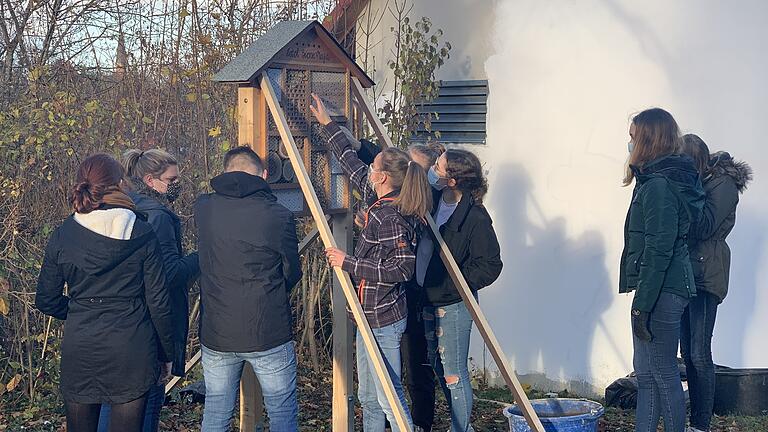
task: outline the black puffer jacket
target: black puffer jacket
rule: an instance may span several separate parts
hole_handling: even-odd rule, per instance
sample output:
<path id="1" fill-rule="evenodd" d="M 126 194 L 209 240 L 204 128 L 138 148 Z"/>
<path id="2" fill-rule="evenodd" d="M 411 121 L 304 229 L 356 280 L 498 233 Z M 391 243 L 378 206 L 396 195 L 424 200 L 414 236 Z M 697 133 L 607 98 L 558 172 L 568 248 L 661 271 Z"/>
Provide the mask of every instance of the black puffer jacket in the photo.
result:
<path id="1" fill-rule="evenodd" d="M 701 219 L 691 232 L 691 259 L 697 288 L 715 295 L 721 301 L 726 297 L 728 290 L 730 263 L 730 251 L 726 238 L 734 227 L 739 194 L 743 192 L 752 178 L 752 169 L 745 162 L 736 162 L 728 153 L 722 152 L 714 154 L 710 162 L 710 171 L 703 183 L 706 194 L 706 199 Z"/>
<path id="2" fill-rule="evenodd" d="M 173 362 L 172 369 L 172 374 L 178 376 L 185 376 L 186 344 L 188 332 L 189 309 L 188 292 L 190 286 L 199 275 L 198 254 L 195 252 L 184 257 L 182 245 L 181 223 L 179 217 L 164 204 L 162 196 L 153 190 L 146 187 L 141 180 L 133 179 L 134 191 L 129 194 L 136 206 L 137 212 L 143 213 L 154 230 L 159 241 L 166 275 L 166 282 L 170 298 L 173 317 L 173 327 L 175 348 L 175 358 L 165 360 Z"/>

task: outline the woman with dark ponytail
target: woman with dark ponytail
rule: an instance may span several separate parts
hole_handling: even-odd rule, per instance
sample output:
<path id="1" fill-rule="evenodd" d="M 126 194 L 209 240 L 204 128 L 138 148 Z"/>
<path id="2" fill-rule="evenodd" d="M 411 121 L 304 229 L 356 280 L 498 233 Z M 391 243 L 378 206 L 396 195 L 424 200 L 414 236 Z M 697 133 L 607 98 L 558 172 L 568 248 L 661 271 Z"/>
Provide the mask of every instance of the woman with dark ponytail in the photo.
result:
<path id="1" fill-rule="evenodd" d="M 474 295 L 482 288 L 488 286 L 497 279 L 502 269 L 500 249 L 490 216 L 482 203 L 488 187 L 479 159 L 472 153 L 464 150 L 448 149 L 429 170 L 429 182 L 435 190 L 432 215 L 445 241 Z M 467 365 L 472 318 L 439 255 L 439 250 L 431 235 L 423 235 L 417 249 L 416 282 L 424 288 L 425 305 L 423 314 L 429 360 L 438 378 L 451 412 L 451 432 L 473 431 L 470 421 L 472 409 L 473 394 Z"/>
<path id="2" fill-rule="evenodd" d="M 85 159 L 80 165 L 70 200 L 75 212 L 54 231 L 47 245 L 37 285 L 36 306 L 43 313 L 65 321 L 61 350 L 60 390 L 64 399 L 68 432 L 96 432 L 101 404 L 112 404 L 111 432 L 141 432 L 147 393 L 159 379 L 158 358 L 173 358 L 174 348 L 170 306 L 159 243 L 152 227 L 136 215 L 134 203 L 123 189 L 123 168 L 116 160 L 105 154 L 96 154 Z M 68 289 L 63 295 L 65 283 Z"/>
<path id="3" fill-rule="evenodd" d="M 137 211 L 145 216 L 157 235 L 160 245 L 173 318 L 175 357 L 161 360 L 157 367 L 161 370 L 161 378 L 148 394 L 143 432 L 154 432 L 158 431 L 160 413 L 165 397 L 165 384 L 170 375 L 185 376 L 186 344 L 188 332 L 188 289 L 199 274 L 198 254 L 195 252 L 185 256 L 182 246 L 181 224 L 180 219 L 171 208 L 172 203 L 178 198 L 181 191 L 178 163 L 174 157 L 162 149 L 141 150 L 132 148 L 124 153 L 123 162 L 130 189 L 128 194 L 135 203 Z M 110 415 L 110 407 L 106 404 L 102 411 L 98 432 L 107 432 Z"/>
<path id="4" fill-rule="evenodd" d="M 326 253 L 330 264 L 348 272 L 358 287 L 361 305 L 390 372 L 394 387 L 410 423 L 411 419 L 401 382 L 400 342 L 405 329 L 408 310 L 404 285 L 414 276 L 415 248 L 422 222 L 431 208 L 430 189 L 424 168 L 410 159 L 406 152 L 390 147 L 377 154 L 370 165 L 366 166 L 357 155 L 353 147 L 356 141 L 331 119 L 322 101 L 313 94 L 315 105 L 310 107 L 318 122 L 323 126 L 322 132 L 334 154 L 353 185 L 362 193 L 363 202 L 369 206 L 363 217 L 363 227 L 353 256 L 339 249 L 328 249 Z M 392 410 L 375 375 L 371 361 L 358 331 L 357 342 L 358 397 L 363 408 L 363 431 L 368 432 L 384 431 L 384 419 L 389 420 L 393 431 L 398 431 Z"/>

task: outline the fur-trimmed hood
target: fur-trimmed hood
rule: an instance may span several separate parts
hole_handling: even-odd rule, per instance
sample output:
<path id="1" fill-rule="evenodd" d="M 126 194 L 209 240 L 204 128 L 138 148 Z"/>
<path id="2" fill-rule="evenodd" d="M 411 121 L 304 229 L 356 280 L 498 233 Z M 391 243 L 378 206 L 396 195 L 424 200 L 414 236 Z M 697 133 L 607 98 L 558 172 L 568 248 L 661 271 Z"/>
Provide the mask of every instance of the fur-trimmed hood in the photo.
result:
<path id="1" fill-rule="evenodd" d="M 708 177 L 715 178 L 723 175 L 727 175 L 732 178 L 736 185 L 739 193 L 743 193 L 747 189 L 747 185 L 753 180 L 753 173 L 752 169 L 746 162 L 734 160 L 730 154 L 726 152 L 717 152 L 712 155 L 709 164 L 709 170 L 710 172 Z"/>

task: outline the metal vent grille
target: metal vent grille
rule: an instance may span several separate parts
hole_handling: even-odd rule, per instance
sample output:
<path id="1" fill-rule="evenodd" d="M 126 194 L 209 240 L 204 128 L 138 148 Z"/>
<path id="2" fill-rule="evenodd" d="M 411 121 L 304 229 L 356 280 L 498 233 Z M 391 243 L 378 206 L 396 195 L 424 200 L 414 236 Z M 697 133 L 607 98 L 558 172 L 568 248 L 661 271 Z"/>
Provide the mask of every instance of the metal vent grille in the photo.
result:
<path id="1" fill-rule="evenodd" d="M 416 131 L 412 141 L 425 141 L 432 139 L 445 143 L 466 144 L 486 144 L 486 126 L 487 104 L 489 89 L 487 80 L 468 80 L 466 81 L 440 81 L 439 96 L 434 100 L 419 107 L 418 111 L 423 115 L 432 114 L 431 133 L 422 128 Z M 439 131 L 439 137 L 434 133 Z"/>

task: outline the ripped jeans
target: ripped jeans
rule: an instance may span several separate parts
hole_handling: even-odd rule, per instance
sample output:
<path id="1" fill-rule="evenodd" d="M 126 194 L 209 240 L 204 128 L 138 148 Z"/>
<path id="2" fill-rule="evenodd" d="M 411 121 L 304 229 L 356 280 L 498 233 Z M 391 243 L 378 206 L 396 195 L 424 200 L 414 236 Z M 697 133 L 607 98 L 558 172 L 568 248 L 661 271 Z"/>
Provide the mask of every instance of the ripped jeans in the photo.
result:
<path id="1" fill-rule="evenodd" d="M 467 366 L 472 319 L 464 302 L 460 302 L 451 305 L 435 307 L 426 306 L 423 313 L 428 355 L 428 359 L 434 370 L 442 388 L 451 413 L 451 432 L 474 432 L 470 423 L 472 410 L 473 396 L 469 373 Z"/>

